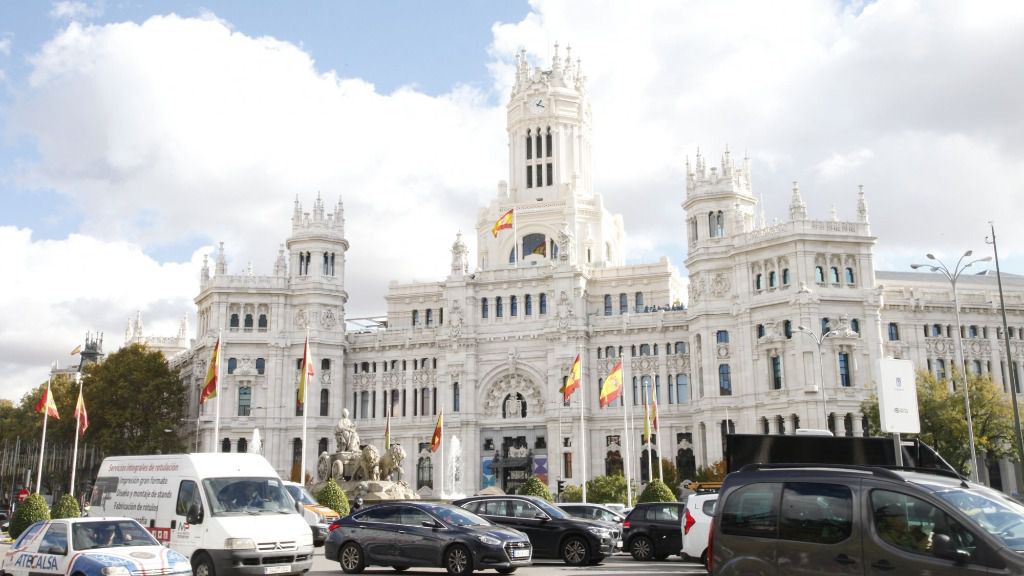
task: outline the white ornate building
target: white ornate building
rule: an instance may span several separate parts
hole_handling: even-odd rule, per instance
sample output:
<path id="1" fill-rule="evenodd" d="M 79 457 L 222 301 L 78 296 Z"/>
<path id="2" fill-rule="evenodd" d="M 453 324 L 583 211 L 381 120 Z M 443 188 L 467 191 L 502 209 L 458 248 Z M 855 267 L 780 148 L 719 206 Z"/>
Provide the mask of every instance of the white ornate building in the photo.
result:
<path id="1" fill-rule="evenodd" d="M 295 402 L 297 367 L 308 330 L 317 378 L 308 395 L 307 473 L 313 473 L 318 452 L 335 450 L 333 428 L 344 408 L 351 412 L 364 443 L 382 444 L 386 412 L 392 413 L 392 436 L 408 453 L 401 476 L 422 494 L 434 496 L 456 490 L 429 444 L 439 411 L 444 411 L 446 446 L 457 435 L 463 447 L 464 492 L 471 493 L 490 485 L 511 489 L 532 473 L 579 484 L 586 448 L 586 478 L 622 468 L 628 440 L 634 477 L 647 479 L 647 446 L 641 446 L 643 394 L 658 395 L 661 453 L 676 462 L 684 477 L 722 457 L 723 432 L 784 433 L 827 425 L 839 434 L 863 434 L 861 403 L 874 391 L 880 357 L 906 358 L 943 376 L 954 366 L 952 293 L 948 282 L 938 275 L 875 271 L 868 209 L 863 190 L 850 197 L 850 220 L 811 218 L 794 183 L 788 221 L 767 225 L 752 189 L 749 161 L 735 162 L 726 151 L 714 165 L 699 153 L 689 166 L 680 219 L 687 227 L 689 302 L 676 269 L 668 260 L 626 265 L 624 220 L 611 212 L 591 181 L 591 107 L 578 62 L 557 55 L 550 70 L 531 68 L 521 53 L 507 112 L 509 174 L 488 206 L 479 209 L 475 258 L 457 235 L 448 276 L 429 283 L 391 284 L 385 321 L 358 324 L 346 321 L 344 267 L 347 246 L 341 202 L 328 214 L 319 198 L 308 213 L 296 200 L 291 232 L 270 276 L 228 275 L 222 245 L 212 272 L 204 265 L 198 297 L 197 345 L 173 362 L 196 399 L 217 333 L 225 337 L 220 438 L 213 438 L 213 409 L 209 402 L 200 411 L 201 449 L 245 450 L 254 426 L 260 428 L 269 461 L 283 473 L 297 475 L 302 420 Z M 963 276 L 959 291 L 968 367 L 989 373 L 1008 391 L 995 276 Z M 1014 367 L 1024 359 L 1024 280 L 1005 276 Z M 602 410 L 597 399 L 602 381 L 621 357 L 626 385 L 622 399 Z M 565 408 L 559 390 L 577 353 L 583 357 L 583 388 Z M 990 466 L 994 483 L 1014 481 L 1012 467 L 1004 463 Z M 492 233 L 495 221 L 512 209 L 516 226 Z M 839 331 L 821 344 L 796 330 L 801 325 L 816 333 Z M 623 433 L 623 411 L 634 421 L 631 434 Z M 585 445 L 580 433 L 580 400 L 584 401 Z"/>

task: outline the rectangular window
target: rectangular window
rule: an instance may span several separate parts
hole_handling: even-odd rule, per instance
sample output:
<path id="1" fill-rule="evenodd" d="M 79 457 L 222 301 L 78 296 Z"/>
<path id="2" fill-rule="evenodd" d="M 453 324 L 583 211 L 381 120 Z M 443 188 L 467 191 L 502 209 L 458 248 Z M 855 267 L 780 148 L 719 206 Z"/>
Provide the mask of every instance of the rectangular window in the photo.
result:
<path id="1" fill-rule="evenodd" d="M 546 164 L 546 180 L 549 185 L 553 184 L 553 166 L 550 162 Z M 549 153 L 550 156 L 550 150 Z"/>
<path id="2" fill-rule="evenodd" d="M 628 295 L 622 292 L 619 296 L 619 314 L 626 314 L 628 311 Z"/>
<path id="3" fill-rule="evenodd" d="M 526 139 L 526 159 L 532 159 L 532 153 L 533 149 L 532 144 L 532 138 L 528 135 Z"/>
<path id="4" fill-rule="evenodd" d="M 571 479 L 573 476 L 573 461 L 572 456 L 574 455 L 570 452 L 564 452 L 563 455 L 563 462 L 564 478 Z"/>
<path id="5" fill-rule="evenodd" d="M 731 396 L 731 379 L 730 366 L 727 364 L 722 364 L 719 366 L 720 394 L 722 396 Z"/>
<path id="6" fill-rule="evenodd" d="M 852 492 L 849 487 L 836 484 L 802 483 L 786 483 L 783 490 L 779 534 L 779 539 L 826 544 L 835 544 L 846 539 L 852 534 L 853 514 Z"/>
<path id="7" fill-rule="evenodd" d="M 778 390 L 782 388 L 783 382 L 782 367 L 781 356 L 771 356 L 772 372 L 772 389 Z"/>
<path id="8" fill-rule="evenodd" d="M 723 533 L 736 535 L 775 538 L 777 534 L 781 483 L 765 483 L 748 484 L 733 491 L 723 505 L 721 520 L 721 529 Z"/>
<path id="9" fill-rule="evenodd" d="M 550 158 L 552 155 L 552 135 L 549 130 L 549 132 L 545 134 L 545 155 Z"/>
<path id="10" fill-rule="evenodd" d="M 495 317 L 500 318 L 503 316 L 503 306 L 502 299 L 500 296 L 495 298 Z"/>
<path id="11" fill-rule="evenodd" d="M 538 163 L 535 167 L 536 173 L 536 177 L 537 187 L 543 187 L 544 185 L 543 174 L 542 170 L 543 166 Z"/>
<path id="12" fill-rule="evenodd" d="M 840 352 L 838 356 L 840 384 L 843 387 L 851 387 L 851 381 L 849 365 L 849 353 L 845 352 Z"/>
<path id="13" fill-rule="evenodd" d="M 247 386 L 238 389 L 238 416 L 250 416 L 251 402 L 252 389 Z"/>
<path id="14" fill-rule="evenodd" d="M 453 382 L 453 412 L 460 412 L 460 388 L 458 382 Z"/>
<path id="15" fill-rule="evenodd" d="M 891 321 L 888 325 L 888 339 L 891 341 L 899 341 L 899 331 L 897 323 Z"/>
<path id="16" fill-rule="evenodd" d="M 528 316 L 532 315 L 532 294 L 525 294 L 525 315 Z"/>
<path id="17" fill-rule="evenodd" d="M 526 188 L 533 188 L 533 172 L 531 166 L 526 166 Z"/>

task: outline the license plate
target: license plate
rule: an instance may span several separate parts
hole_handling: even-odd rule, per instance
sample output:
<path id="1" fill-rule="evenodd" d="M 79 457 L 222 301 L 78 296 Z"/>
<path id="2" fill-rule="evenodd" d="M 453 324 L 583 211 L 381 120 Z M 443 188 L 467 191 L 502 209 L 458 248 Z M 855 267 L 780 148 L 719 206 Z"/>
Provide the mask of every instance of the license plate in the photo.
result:
<path id="1" fill-rule="evenodd" d="M 516 549 L 512 551 L 513 558 L 518 558 L 529 557 L 530 553 L 529 549 Z"/>
<path id="2" fill-rule="evenodd" d="M 264 572 L 266 574 L 278 574 L 287 573 L 291 571 L 290 565 L 280 565 L 278 566 L 271 566 L 265 567 Z"/>

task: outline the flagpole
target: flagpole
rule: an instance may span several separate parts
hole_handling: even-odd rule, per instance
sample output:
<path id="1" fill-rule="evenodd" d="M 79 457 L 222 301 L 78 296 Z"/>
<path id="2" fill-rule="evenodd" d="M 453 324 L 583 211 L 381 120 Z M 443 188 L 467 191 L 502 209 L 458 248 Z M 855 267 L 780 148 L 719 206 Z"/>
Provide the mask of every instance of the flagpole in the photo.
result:
<path id="1" fill-rule="evenodd" d="M 212 451 L 216 452 L 220 441 L 219 436 L 220 402 L 221 398 L 220 390 L 221 386 L 221 368 L 222 364 L 221 360 L 225 346 L 222 336 L 222 329 L 218 334 L 218 342 L 214 345 L 220 347 L 216 352 L 216 360 L 217 364 L 215 368 L 216 372 L 216 380 L 214 393 L 216 398 L 214 432 L 212 446 Z"/>
<path id="2" fill-rule="evenodd" d="M 660 448 L 660 439 L 661 439 L 658 420 L 657 407 L 657 394 L 654 397 L 654 413 L 653 411 L 654 420 L 652 424 L 652 428 L 654 432 L 655 438 L 656 451 L 658 455 L 658 461 L 659 479 L 663 482 L 664 478 L 663 473 L 662 454 Z"/>
<path id="3" fill-rule="evenodd" d="M 512 208 L 513 224 L 514 245 L 515 263 L 515 267 L 518 268 L 520 258 L 519 247 L 519 243 L 517 230 L 518 222 L 518 215 L 514 207 Z"/>
<path id="4" fill-rule="evenodd" d="M 309 369 L 308 363 L 312 362 L 312 355 L 309 349 L 309 329 L 307 324 L 306 331 L 306 336 L 303 353 L 303 361 L 301 369 L 300 378 L 303 393 L 302 402 L 303 415 L 302 430 L 302 446 L 300 464 L 300 474 L 299 483 L 305 486 L 305 470 L 307 446 L 306 444 L 308 409 L 307 402 L 309 382 L 307 377 Z"/>
<path id="5" fill-rule="evenodd" d="M 581 472 L 582 500 L 583 504 L 587 502 L 587 492 L 586 439 L 586 432 L 584 420 L 585 394 L 586 386 L 583 385 L 583 349 L 580 345 L 580 390 L 580 431 L 581 453 Z"/>
<path id="6" fill-rule="evenodd" d="M 40 493 L 41 485 L 41 480 L 45 451 L 45 443 L 48 419 L 49 404 L 52 400 L 50 387 L 52 379 L 52 374 L 56 367 L 56 362 L 55 362 L 48 377 L 47 387 L 45 393 L 47 397 L 46 402 L 43 406 L 44 418 L 44 424 L 42 434 L 36 485 L 36 494 Z"/>
<path id="7" fill-rule="evenodd" d="M 444 440 L 444 432 L 443 409 L 443 403 L 442 406 L 441 413 L 440 436 L 441 469 L 441 495 L 444 496 L 444 484 L 446 473 L 445 467 L 444 448 L 445 443 Z"/>
<path id="8" fill-rule="evenodd" d="M 81 427 L 81 412 L 78 408 L 77 402 L 75 411 L 76 417 L 76 425 L 74 433 L 74 438 L 75 436 L 69 490 L 72 496 L 76 496 L 75 483 L 75 478 L 77 462 L 77 457 L 79 438 Z M 79 400 L 81 400 L 82 392 L 82 383 L 80 373 L 75 373 L 79 384 Z"/>
<path id="9" fill-rule="evenodd" d="M 631 384 L 630 388 L 631 402 L 625 402 L 626 396 L 626 389 L 622 391 L 623 405 L 624 424 L 626 439 L 627 469 L 627 497 L 630 499 L 626 506 L 632 506 L 632 481 L 634 473 L 634 463 L 632 460 L 633 429 L 632 424 L 632 402 L 635 402 L 635 396 L 632 385 L 632 374 L 630 369 L 627 373 L 627 368 L 631 363 L 631 355 L 628 353 L 623 361 L 623 389 L 627 382 Z"/>
<path id="10" fill-rule="evenodd" d="M 645 440 L 648 458 L 648 483 L 653 479 L 653 472 L 651 431 L 650 413 L 647 401 L 647 392 L 643 391 L 645 428 L 648 433 Z M 641 381 L 642 391 L 643 389 L 643 382 Z"/>

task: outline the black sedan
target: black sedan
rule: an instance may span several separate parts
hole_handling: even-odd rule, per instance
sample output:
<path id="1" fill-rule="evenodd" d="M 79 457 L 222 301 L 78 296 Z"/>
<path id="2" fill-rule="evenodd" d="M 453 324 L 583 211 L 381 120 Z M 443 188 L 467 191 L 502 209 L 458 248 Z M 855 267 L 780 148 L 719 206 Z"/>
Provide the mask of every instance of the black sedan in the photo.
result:
<path id="1" fill-rule="evenodd" d="M 510 574 L 520 566 L 531 565 L 532 547 L 526 535 L 516 530 L 498 526 L 466 510 L 453 505 L 422 502 L 398 502 L 379 504 L 367 507 L 350 516 L 339 519 L 325 542 L 325 559 L 339 561 L 343 572 L 351 574 L 360 573 L 368 565 L 392 566 L 397 572 L 413 567 L 443 567 L 452 575 L 467 575 L 478 569 L 495 569 L 502 574 Z"/>

